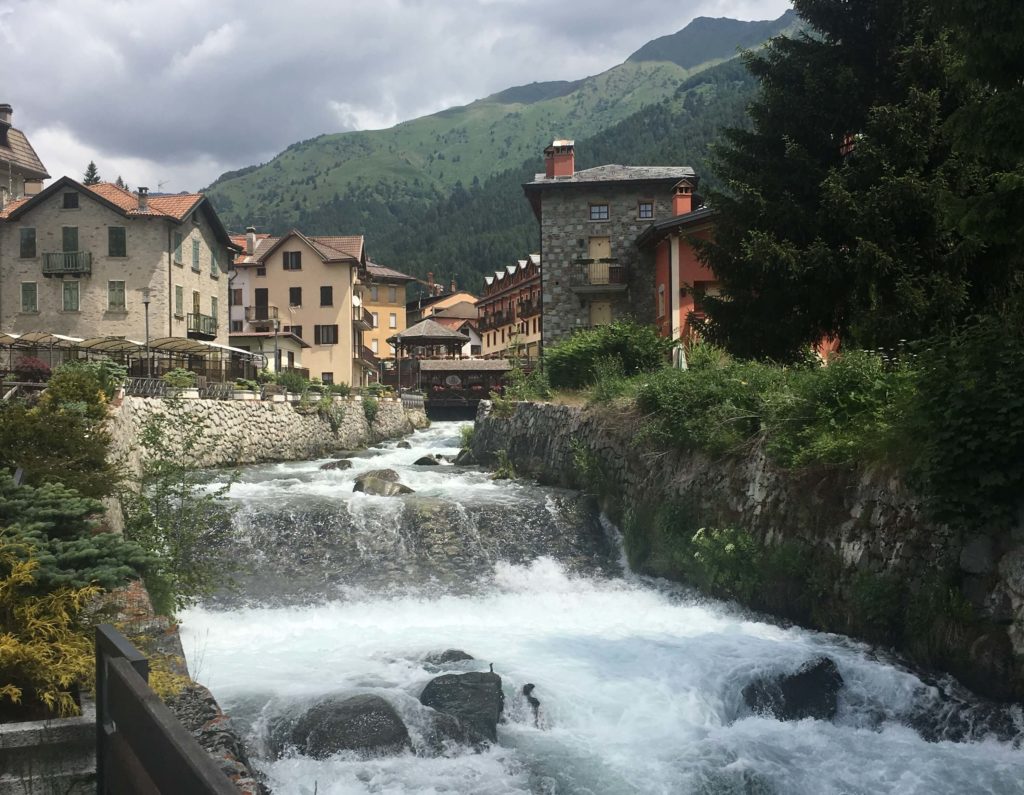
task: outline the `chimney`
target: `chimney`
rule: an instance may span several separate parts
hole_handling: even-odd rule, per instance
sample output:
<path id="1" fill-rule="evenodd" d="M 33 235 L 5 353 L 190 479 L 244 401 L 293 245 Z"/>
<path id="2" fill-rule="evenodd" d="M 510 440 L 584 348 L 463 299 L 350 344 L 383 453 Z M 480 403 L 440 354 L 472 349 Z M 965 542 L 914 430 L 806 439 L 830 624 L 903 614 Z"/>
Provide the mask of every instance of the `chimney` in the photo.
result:
<path id="1" fill-rule="evenodd" d="M 456 281 L 453 277 L 450 283 L 450 293 L 454 294 L 457 290 Z"/>
<path id="2" fill-rule="evenodd" d="M 140 187 L 137 189 L 138 205 L 138 211 L 143 212 L 148 211 L 148 187 Z"/>
<path id="3" fill-rule="evenodd" d="M 434 276 L 433 272 L 427 272 L 427 280 L 428 294 L 432 296 L 435 294 L 434 289 Z"/>
<path id="4" fill-rule="evenodd" d="M 544 150 L 545 162 L 545 174 L 548 179 L 571 177 L 575 174 L 574 140 L 556 140 Z"/>
<path id="5" fill-rule="evenodd" d="M 256 229 L 252 226 L 246 227 L 246 238 L 245 253 L 252 256 L 255 252 L 256 246 Z"/>
<path id="6" fill-rule="evenodd" d="M 673 196 L 673 215 L 678 216 L 690 213 L 693 209 L 693 193 L 694 187 L 691 181 L 684 179 L 675 185 Z"/>

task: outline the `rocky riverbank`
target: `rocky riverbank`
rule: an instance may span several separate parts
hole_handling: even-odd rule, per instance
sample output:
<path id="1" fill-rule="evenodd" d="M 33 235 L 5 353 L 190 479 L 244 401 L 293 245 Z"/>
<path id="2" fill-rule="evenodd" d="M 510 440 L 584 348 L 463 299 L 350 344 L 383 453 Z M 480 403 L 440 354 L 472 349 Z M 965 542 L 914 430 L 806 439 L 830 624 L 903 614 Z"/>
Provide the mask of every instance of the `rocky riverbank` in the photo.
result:
<path id="1" fill-rule="evenodd" d="M 923 667 L 948 670 L 975 691 L 998 699 L 1018 700 L 1024 697 L 1024 510 L 1016 525 L 988 534 L 970 534 L 929 520 L 921 501 L 894 471 L 823 468 L 789 471 L 776 468 L 761 451 L 712 461 L 703 455 L 645 449 L 634 441 L 635 418 L 625 413 L 520 402 L 511 416 L 497 416 L 484 401 L 477 417 L 471 452 L 480 462 L 510 464 L 516 472 L 550 484 L 582 488 L 598 495 L 607 511 L 623 529 L 632 565 L 642 572 L 683 580 L 695 580 L 712 591 L 809 626 L 849 634 L 894 647 Z M 695 554 L 692 538 L 703 527 L 702 550 Z"/>

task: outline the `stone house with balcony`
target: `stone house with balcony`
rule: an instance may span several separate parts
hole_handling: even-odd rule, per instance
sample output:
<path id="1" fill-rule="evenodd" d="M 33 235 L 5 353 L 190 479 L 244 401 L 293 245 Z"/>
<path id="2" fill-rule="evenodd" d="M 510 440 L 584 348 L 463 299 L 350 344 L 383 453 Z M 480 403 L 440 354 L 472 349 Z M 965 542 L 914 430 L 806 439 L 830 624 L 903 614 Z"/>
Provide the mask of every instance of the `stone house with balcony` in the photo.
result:
<path id="1" fill-rule="evenodd" d="M 514 342 L 518 347 L 518 355 L 532 358 L 539 356 L 541 333 L 541 262 L 539 254 L 530 254 L 527 258 L 485 277 L 482 295 L 477 304 L 479 315 L 478 323 L 482 339 L 482 354 L 489 358 L 499 357 L 506 358 L 512 354 L 511 347 Z"/>
<path id="2" fill-rule="evenodd" d="M 120 336 L 145 343 L 148 317 L 149 338 L 184 337 L 228 344 L 227 267 L 233 256 L 232 242 L 208 199 L 201 194 L 149 195 L 145 187 L 133 193 L 106 182 L 88 186 L 64 176 L 37 195 L 10 202 L 0 212 L 0 330 L 17 333 L 43 330 L 75 337 Z"/>
<path id="3" fill-rule="evenodd" d="M 233 238 L 243 249 L 231 265 L 230 288 L 231 335 L 236 347 L 253 348 L 244 338 L 253 333 L 270 335 L 260 341 L 261 351 L 274 350 L 268 366 L 273 370 L 300 368 L 295 356 L 290 356 L 281 339 L 284 335 L 293 335 L 306 346 L 291 352 L 301 355 L 301 366 L 312 377 L 327 383 L 344 383 L 357 386 L 376 380 L 378 365 L 363 343 L 363 334 L 373 329 L 373 317 L 363 304 L 358 285 L 366 276 L 366 257 L 363 236 L 308 236 L 295 229 L 280 237 L 257 234 L 251 226 L 244 235 Z"/>
<path id="4" fill-rule="evenodd" d="M 604 165 L 578 171 L 575 167 L 575 146 L 572 140 L 556 140 L 544 150 L 545 170 L 522 187 L 540 225 L 540 256 L 544 266 L 541 275 L 543 309 L 541 323 L 542 345 L 552 344 L 581 328 L 602 325 L 630 317 L 644 323 L 654 323 L 656 311 L 654 269 L 650 254 L 636 246 L 636 239 L 648 226 L 676 215 L 676 196 L 693 194 L 699 181 L 692 168 L 683 166 L 638 166 Z"/>
<path id="5" fill-rule="evenodd" d="M 33 196 L 42 191 L 43 182 L 50 177 L 39 157 L 23 132 L 13 127 L 13 110 L 11 105 L 4 103 L 0 105 L 0 211 L 12 200 Z"/>

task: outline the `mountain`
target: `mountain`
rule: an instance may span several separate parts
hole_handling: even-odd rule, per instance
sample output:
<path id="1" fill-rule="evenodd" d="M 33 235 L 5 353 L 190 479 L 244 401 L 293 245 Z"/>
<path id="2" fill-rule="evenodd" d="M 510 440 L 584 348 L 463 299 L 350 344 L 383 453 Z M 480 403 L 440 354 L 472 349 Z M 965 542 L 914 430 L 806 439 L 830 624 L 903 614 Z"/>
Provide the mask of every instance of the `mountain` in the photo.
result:
<path id="1" fill-rule="evenodd" d="M 294 144 L 267 163 L 226 173 L 205 189 L 228 226 L 239 229 L 251 224 L 275 233 L 296 225 L 311 233 L 364 232 L 375 246 L 371 231 L 388 226 L 388 217 L 407 220 L 452 202 L 459 203 L 489 179 L 530 162 L 538 164 L 542 147 L 556 136 L 588 140 L 649 107 L 673 100 L 681 84 L 714 64 L 735 55 L 738 48 L 758 43 L 793 26 L 794 17 L 788 12 L 775 21 L 757 22 L 699 18 L 677 33 L 644 46 L 623 63 L 601 74 L 576 81 L 543 82 L 509 88 L 473 103 L 415 119 L 384 130 L 328 134 Z M 494 266 L 482 263 L 476 267 L 484 271 Z M 315 219 L 325 226 L 309 227 Z M 623 153 L 618 160 L 633 162 Z M 461 271 L 468 263 L 456 263 Z"/>

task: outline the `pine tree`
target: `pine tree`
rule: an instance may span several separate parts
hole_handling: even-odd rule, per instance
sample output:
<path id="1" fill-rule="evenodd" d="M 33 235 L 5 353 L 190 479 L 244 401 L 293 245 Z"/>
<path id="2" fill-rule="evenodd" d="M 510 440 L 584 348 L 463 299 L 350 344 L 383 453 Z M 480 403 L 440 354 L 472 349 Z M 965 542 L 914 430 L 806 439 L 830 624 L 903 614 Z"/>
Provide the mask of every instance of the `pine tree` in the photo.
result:
<path id="1" fill-rule="evenodd" d="M 90 161 L 84 174 L 83 179 L 83 185 L 93 185 L 99 183 L 101 180 L 97 167 L 94 161 Z"/>
<path id="2" fill-rule="evenodd" d="M 750 108 L 753 130 L 729 130 L 726 143 L 717 149 L 717 174 L 727 191 L 711 195 L 721 213 L 714 243 L 704 247 L 704 255 L 722 283 L 723 296 L 706 298 L 713 320 L 708 334 L 738 354 L 786 359 L 823 337 L 839 336 L 845 345 L 890 346 L 948 328 L 984 301 L 972 272 L 977 247 L 957 233 L 943 209 L 946 201 L 970 173 L 970 163 L 952 155 L 944 125 L 962 99 L 962 88 L 949 81 L 952 58 L 944 30 L 929 30 L 927 0 L 854 4 L 841 0 L 796 0 L 795 7 L 811 29 L 795 38 L 777 39 L 762 51 L 746 56 L 747 65 L 760 83 L 760 94 Z"/>
<path id="3" fill-rule="evenodd" d="M 120 175 L 115 179 L 115 185 L 123 190 L 130 191 L 130 186 L 124 181 Z"/>

